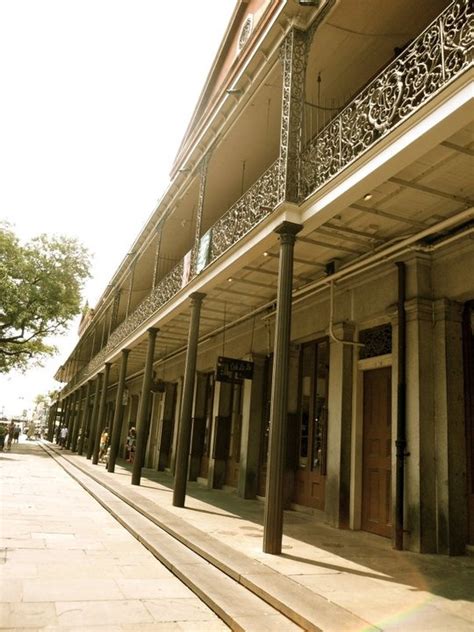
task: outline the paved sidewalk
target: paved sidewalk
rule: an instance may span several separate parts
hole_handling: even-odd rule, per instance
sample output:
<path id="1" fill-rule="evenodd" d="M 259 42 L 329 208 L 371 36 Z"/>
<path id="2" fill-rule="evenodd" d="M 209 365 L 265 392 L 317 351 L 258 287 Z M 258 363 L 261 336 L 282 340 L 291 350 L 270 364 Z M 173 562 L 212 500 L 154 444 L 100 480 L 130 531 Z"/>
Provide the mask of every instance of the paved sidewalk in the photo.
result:
<path id="1" fill-rule="evenodd" d="M 15 445 L 10 453 L 0 453 L 0 483 L 1 501 L 0 518 L 0 629 L 5 630 L 108 631 L 161 632 L 227 630 L 227 626 L 128 532 L 52 459 L 34 441 Z"/>
<path id="2" fill-rule="evenodd" d="M 187 592 L 180 597 L 180 613 L 193 614 L 177 624 L 163 622 L 169 613 L 159 609 L 161 585 L 187 591 L 153 557 L 35 444 L 20 446 L 19 452 L 0 456 L 2 475 L 3 524 L 6 531 L 7 563 L 1 567 L 0 600 L 7 603 L 0 612 L 3 627 L 5 612 L 10 616 L 9 629 L 27 629 L 94 630 L 93 624 L 111 617 L 107 630 L 210 630 L 226 628 L 202 603 Z M 233 493 L 217 490 L 209 491 L 195 483 L 189 483 L 185 509 L 172 507 L 170 474 L 144 470 L 141 487 L 130 486 L 130 467 L 124 463 L 119 464 L 114 475 L 109 474 L 102 465 L 94 466 L 85 458 L 61 450 L 60 456 L 101 478 L 118 491 L 129 490 L 143 505 L 145 514 L 151 508 L 186 538 L 196 537 L 196 528 L 202 542 L 216 541 L 215 551 L 231 548 L 234 566 L 242 554 L 289 579 L 298 592 L 313 595 L 314 604 L 324 601 L 368 624 L 353 627 L 354 632 L 376 628 L 389 631 L 474 631 L 474 558 L 453 558 L 393 551 L 385 539 L 365 533 L 335 530 L 325 525 L 316 516 L 286 511 L 282 556 L 262 554 L 263 502 L 243 501 Z M 140 623 L 116 620 L 122 611 L 133 616 L 155 617 Z M 337 619 L 324 629 L 339 630 Z M 44 613 L 45 619 L 38 626 L 38 613 Z M 47 617 L 51 617 L 52 628 L 47 628 Z"/>
<path id="3" fill-rule="evenodd" d="M 130 467 L 122 462 L 117 466 L 115 474 L 108 474 L 103 466 L 94 466 L 84 458 L 66 453 L 68 459 L 103 477 L 111 486 L 131 488 L 147 502 L 170 513 L 202 531 L 203 539 L 210 536 L 291 579 L 296 585 L 312 591 L 315 601 L 322 597 L 375 627 L 387 631 L 419 632 L 430 631 L 474 631 L 474 558 L 418 554 L 394 551 L 386 539 L 363 532 L 342 531 L 327 526 L 315 515 L 308 515 L 297 512 L 285 512 L 283 555 L 275 556 L 262 553 L 263 515 L 263 503 L 256 501 L 244 501 L 231 492 L 216 490 L 209 491 L 196 483 L 189 483 L 185 509 L 172 507 L 172 480 L 169 474 L 144 470 L 140 487 L 130 485 Z M 336 621 L 332 628 L 338 629 Z"/>

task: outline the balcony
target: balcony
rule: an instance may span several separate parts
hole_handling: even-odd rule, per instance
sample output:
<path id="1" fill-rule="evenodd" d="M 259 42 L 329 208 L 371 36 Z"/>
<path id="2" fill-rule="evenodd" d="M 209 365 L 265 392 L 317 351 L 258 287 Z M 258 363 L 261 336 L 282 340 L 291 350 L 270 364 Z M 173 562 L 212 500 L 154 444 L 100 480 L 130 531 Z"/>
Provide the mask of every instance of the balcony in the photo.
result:
<path id="1" fill-rule="evenodd" d="M 472 3 L 468 0 L 456 0 L 437 18 L 387 67 L 334 118 L 327 126 L 308 143 L 301 156 L 300 193 L 301 201 L 319 189 L 416 112 L 472 64 L 472 26 L 473 14 Z"/>
<path id="2" fill-rule="evenodd" d="M 299 190 L 301 202 L 335 177 L 431 100 L 472 65 L 472 32 L 473 12 L 470 0 L 456 0 L 435 20 L 389 65 L 373 80 L 319 133 L 304 148 L 301 158 Z M 189 281 L 224 254 L 249 233 L 283 201 L 279 197 L 279 183 L 282 175 L 280 160 L 276 160 L 258 179 L 203 236 L 196 252 L 191 252 L 168 273 L 127 319 L 114 330 L 104 348 L 72 379 L 64 390 L 65 395 L 77 384 L 93 375 L 111 355 L 119 350 L 127 338 L 136 332 L 161 308 L 179 293 Z"/>

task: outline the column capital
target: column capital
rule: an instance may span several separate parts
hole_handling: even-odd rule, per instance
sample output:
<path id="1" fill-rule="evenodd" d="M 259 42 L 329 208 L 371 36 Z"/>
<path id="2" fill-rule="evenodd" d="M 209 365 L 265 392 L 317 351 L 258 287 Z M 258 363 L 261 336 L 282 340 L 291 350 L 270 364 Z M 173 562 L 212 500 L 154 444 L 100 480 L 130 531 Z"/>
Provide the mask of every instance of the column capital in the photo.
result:
<path id="1" fill-rule="evenodd" d="M 433 304 L 434 322 L 443 321 L 447 321 L 461 323 L 463 319 L 463 307 L 462 303 L 445 298 L 434 300 Z"/>
<path id="2" fill-rule="evenodd" d="M 303 227 L 303 225 L 288 221 L 284 221 L 274 229 L 274 232 L 278 234 L 282 238 L 286 236 L 295 236 L 299 232 L 300 232 Z"/>
<path id="3" fill-rule="evenodd" d="M 428 321 L 432 321 L 433 317 L 433 303 L 431 299 L 416 297 L 405 302 L 405 308 L 407 321 L 419 320 Z"/>
<path id="4" fill-rule="evenodd" d="M 123 349 L 121 351 L 122 356 L 127 356 L 130 352 L 131 350 L 127 348 Z"/>
<path id="5" fill-rule="evenodd" d="M 193 303 L 198 303 L 202 301 L 205 297 L 206 295 L 207 294 L 198 292 L 194 292 L 190 294 L 189 297 Z"/>
<path id="6" fill-rule="evenodd" d="M 159 330 L 160 329 L 155 327 L 151 327 L 147 329 L 147 331 L 150 335 L 151 336 L 155 336 L 158 334 Z"/>
<path id="7" fill-rule="evenodd" d="M 353 341 L 355 332 L 355 324 L 351 321 L 345 321 L 343 322 L 338 322 L 333 324 L 332 330 L 336 337 L 342 340 L 347 341 Z M 330 343 L 334 343 L 336 342 L 330 337 Z"/>

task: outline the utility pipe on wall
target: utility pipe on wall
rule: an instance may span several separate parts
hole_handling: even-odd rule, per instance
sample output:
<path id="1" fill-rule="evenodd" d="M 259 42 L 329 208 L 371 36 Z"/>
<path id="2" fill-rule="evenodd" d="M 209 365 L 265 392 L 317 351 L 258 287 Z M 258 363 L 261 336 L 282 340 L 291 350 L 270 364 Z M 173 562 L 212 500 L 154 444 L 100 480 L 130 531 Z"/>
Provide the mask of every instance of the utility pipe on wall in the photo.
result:
<path id="1" fill-rule="evenodd" d="M 396 447 L 396 486 L 395 509 L 395 550 L 403 550 L 404 516 L 404 472 L 406 452 L 406 337 L 406 315 L 405 310 L 406 288 L 406 268 L 404 262 L 395 262 L 398 269 L 398 373 L 397 396 L 397 434 L 395 443 Z"/>

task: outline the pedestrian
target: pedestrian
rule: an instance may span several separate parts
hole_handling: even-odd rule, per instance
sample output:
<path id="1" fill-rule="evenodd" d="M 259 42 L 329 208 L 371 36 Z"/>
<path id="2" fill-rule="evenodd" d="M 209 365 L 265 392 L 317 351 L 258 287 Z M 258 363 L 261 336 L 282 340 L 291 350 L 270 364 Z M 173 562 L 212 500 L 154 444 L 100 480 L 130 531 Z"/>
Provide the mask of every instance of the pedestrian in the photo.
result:
<path id="1" fill-rule="evenodd" d="M 13 438 L 15 443 L 19 443 L 20 429 L 20 428 L 17 424 L 15 427 Z"/>
<path id="2" fill-rule="evenodd" d="M 135 449 L 136 443 L 136 432 L 134 427 L 131 427 L 127 438 L 126 447 L 126 460 L 132 464 L 134 460 Z"/>
<path id="3" fill-rule="evenodd" d="M 11 446 L 13 441 L 15 429 L 15 425 L 13 421 L 9 424 L 8 429 L 7 445 L 6 450 L 9 451 L 11 450 Z"/>
<path id="4" fill-rule="evenodd" d="M 36 427 L 34 423 L 32 422 L 31 422 L 28 427 L 27 436 L 27 440 L 34 440 L 36 435 Z"/>
<path id="5" fill-rule="evenodd" d="M 62 449 L 66 448 L 65 447 L 68 434 L 68 430 L 67 426 L 63 426 L 60 431 L 60 439 L 59 443 Z"/>
<path id="6" fill-rule="evenodd" d="M 107 450 L 109 437 L 108 428 L 106 427 L 101 434 L 100 438 L 99 451 L 99 462 L 101 462 L 104 458 Z"/>
<path id="7" fill-rule="evenodd" d="M 0 452 L 3 452 L 4 450 L 5 439 L 7 431 L 7 429 L 5 425 L 1 423 L 0 424 Z"/>

